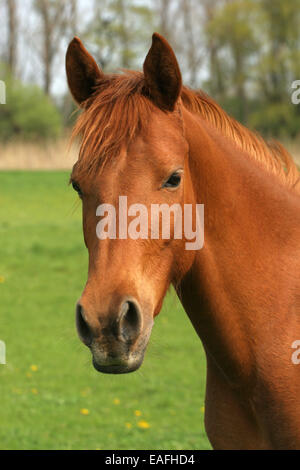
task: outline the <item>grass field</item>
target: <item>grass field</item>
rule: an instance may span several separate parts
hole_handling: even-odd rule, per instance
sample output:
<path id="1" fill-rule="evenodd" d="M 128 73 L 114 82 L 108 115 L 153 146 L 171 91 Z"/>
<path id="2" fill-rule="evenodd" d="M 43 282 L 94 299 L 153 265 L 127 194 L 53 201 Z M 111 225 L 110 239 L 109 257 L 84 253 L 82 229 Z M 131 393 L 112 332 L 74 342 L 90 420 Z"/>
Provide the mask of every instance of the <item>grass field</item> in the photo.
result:
<path id="1" fill-rule="evenodd" d="M 87 255 L 82 236 L 80 203 L 68 184 L 68 173 L 63 171 L 40 172 L 0 171 L 0 340 L 5 341 L 7 350 L 7 365 L 0 365 L 1 398 L 0 417 L 0 449 L 210 449 L 203 425 L 203 408 L 205 381 L 205 361 L 202 347 L 186 315 L 172 293 L 167 297 L 161 314 L 157 317 L 144 363 L 140 370 L 132 374 L 116 376 L 99 374 L 92 368 L 89 350 L 80 343 L 75 330 L 74 307 L 86 280 Z"/>

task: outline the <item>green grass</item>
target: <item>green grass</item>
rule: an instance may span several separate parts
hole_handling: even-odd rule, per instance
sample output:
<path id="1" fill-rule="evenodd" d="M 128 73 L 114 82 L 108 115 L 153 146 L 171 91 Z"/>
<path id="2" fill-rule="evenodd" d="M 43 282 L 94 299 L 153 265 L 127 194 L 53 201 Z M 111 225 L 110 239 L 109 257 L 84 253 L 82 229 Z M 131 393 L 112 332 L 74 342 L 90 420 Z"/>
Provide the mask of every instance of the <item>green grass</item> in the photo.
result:
<path id="1" fill-rule="evenodd" d="M 210 448 L 204 429 L 203 407 L 205 382 L 205 360 L 201 344 L 186 315 L 175 296 L 169 294 L 156 321 L 143 365 L 136 373 L 125 375 L 103 375 L 93 370 L 89 350 L 79 342 L 75 328 L 74 307 L 86 280 L 87 266 L 87 253 L 83 243 L 80 204 L 72 190 L 67 184 L 69 175 L 65 172 L 1 172 L 0 177 L 0 339 L 5 341 L 7 350 L 7 365 L 0 365 L 0 449 L 205 449 Z M 138 423 L 142 419 L 151 425 L 148 429 L 140 429 Z M 84 408 L 90 410 L 87 416 L 79 412 Z M 137 409 L 141 412 L 141 416 L 134 415 Z M 38 366 L 36 371 L 31 370 L 32 365 Z"/>

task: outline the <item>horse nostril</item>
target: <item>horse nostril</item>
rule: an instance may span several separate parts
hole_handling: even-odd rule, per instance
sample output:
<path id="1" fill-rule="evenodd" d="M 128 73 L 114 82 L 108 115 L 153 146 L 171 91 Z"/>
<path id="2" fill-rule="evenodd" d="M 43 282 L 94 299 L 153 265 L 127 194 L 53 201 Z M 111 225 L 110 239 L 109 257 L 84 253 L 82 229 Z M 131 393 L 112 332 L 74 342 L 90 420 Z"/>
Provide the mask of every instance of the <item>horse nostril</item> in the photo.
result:
<path id="1" fill-rule="evenodd" d="M 76 309 L 76 324 L 78 333 L 80 338 L 83 342 L 85 344 L 89 347 L 92 341 L 92 333 L 90 328 L 83 315 L 83 310 L 82 306 L 78 303 L 77 302 Z"/>
<path id="2" fill-rule="evenodd" d="M 142 326 L 142 318 L 140 310 L 138 306 L 135 302 L 131 301 L 127 301 L 122 304 L 119 325 L 119 335 L 122 340 L 129 343 L 134 341 L 140 333 Z"/>

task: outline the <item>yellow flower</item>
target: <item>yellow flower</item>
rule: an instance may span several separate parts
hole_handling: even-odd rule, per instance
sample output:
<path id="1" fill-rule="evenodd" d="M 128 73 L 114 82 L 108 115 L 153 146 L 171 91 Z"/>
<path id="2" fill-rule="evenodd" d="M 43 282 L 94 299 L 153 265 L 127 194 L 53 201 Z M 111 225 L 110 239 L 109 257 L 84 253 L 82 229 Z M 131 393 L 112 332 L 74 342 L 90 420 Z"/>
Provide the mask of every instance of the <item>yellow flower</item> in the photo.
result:
<path id="1" fill-rule="evenodd" d="M 204 414 L 205 408 L 203 405 L 201 408 L 201 412 L 203 412 Z"/>
<path id="2" fill-rule="evenodd" d="M 113 401 L 113 402 L 115 405 L 119 405 L 120 404 L 120 400 L 117 398 L 116 397 Z"/>
<path id="3" fill-rule="evenodd" d="M 27 372 L 26 375 L 29 379 L 30 378 L 32 377 L 32 374 L 29 372 Z"/>
<path id="4" fill-rule="evenodd" d="M 84 415 L 89 415 L 89 410 L 85 408 L 82 408 L 80 411 L 81 414 Z"/>
<path id="5" fill-rule="evenodd" d="M 141 417 L 141 413 L 142 414 L 140 410 L 135 410 L 134 412 L 135 416 L 139 417 L 140 415 Z"/>
<path id="6" fill-rule="evenodd" d="M 38 394 L 38 390 L 35 388 L 34 388 L 30 391 L 34 394 L 37 395 Z"/>
<path id="7" fill-rule="evenodd" d="M 38 366 L 36 365 L 31 365 L 30 368 L 33 372 L 36 372 L 38 370 Z"/>
<path id="8" fill-rule="evenodd" d="M 128 422 L 126 423 L 125 424 L 125 425 L 127 429 L 131 429 L 132 428 L 132 424 Z"/>
<path id="9" fill-rule="evenodd" d="M 143 420 L 142 420 L 138 422 L 138 426 L 143 429 L 147 429 L 150 428 L 150 424 L 147 422 Z"/>
<path id="10" fill-rule="evenodd" d="M 5 281 L 5 280 L 4 276 L 0 276 L 0 283 L 4 283 Z"/>

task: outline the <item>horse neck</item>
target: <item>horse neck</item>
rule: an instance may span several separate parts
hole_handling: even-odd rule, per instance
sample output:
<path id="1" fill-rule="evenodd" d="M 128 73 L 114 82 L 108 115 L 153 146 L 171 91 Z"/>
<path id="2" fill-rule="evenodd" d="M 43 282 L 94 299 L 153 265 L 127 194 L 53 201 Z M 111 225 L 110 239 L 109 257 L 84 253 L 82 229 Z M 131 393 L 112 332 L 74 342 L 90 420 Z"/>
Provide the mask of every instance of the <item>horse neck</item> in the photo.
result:
<path id="1" fill-rule="evenodd" d="M 237 377 L 250 377 L 257 355 L 256 346 L 271 317 L 276 317 L 275 330 L 283 327 L 282 318 L 286 318 L 285 306 L 288 299 L 284 298 L 283 285 L 293 288 L 290 270 L 296 269 L 295 258 L 296 242 L 299 247 L 299 235 L 296 231 L 296 211 L 299 216 L 299 200 L 286 188 L 279 183 L 275 175 L 270 174 L 256 162 L 237 148 L 227 139 L 215 133 L 214 129 L 187 111 L 183 111 L 187 139 L 189 144 L 189 169 L 196 201 L 204 204 L 204 247 L 196 253 L 192 267 L 183 279 L 178 290 L 182 303 L 203 343 L 205 349 L 215 360 L 231 380 L 235 381 Z"/>

